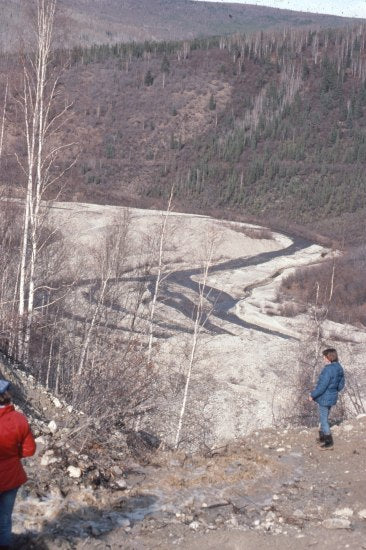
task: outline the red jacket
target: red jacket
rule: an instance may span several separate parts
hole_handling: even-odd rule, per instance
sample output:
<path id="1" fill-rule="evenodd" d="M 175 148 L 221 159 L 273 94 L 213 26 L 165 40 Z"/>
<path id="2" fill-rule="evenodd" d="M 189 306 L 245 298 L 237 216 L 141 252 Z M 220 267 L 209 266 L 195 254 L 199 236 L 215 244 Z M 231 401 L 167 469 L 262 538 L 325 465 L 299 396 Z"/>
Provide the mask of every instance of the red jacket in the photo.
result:
<path id="1" fill-rule="evenodd" d="M 27 478 L 20 459 L 24 457 L 32 456 L 35 453 L 36 445 L 27 420 L 24 415 L 14 410 L 13 405 L 8 405 L 0 409 L 0 493 L 6 491 L 16 488 L 26 482 Z"/>

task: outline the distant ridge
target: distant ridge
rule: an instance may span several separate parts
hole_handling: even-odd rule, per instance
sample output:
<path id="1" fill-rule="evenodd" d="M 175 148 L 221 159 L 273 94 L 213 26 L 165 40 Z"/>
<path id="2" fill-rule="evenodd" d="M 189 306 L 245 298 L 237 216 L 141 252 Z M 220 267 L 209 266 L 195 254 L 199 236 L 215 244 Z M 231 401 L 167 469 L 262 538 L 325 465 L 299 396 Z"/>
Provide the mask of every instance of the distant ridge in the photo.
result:
<path id="1" fill-rule="evenodd" d="M 58 0 L 65 13 L 66 45 L 101 43 L 109 43 L 125 41 L 164 40 L 179 40 L 212 35 L 231 34 L 237 32 L 248 32 L 281 28 L 285 26 L 298 27 L 310 26 L 327 27 L 339 27 L 349 23 L 353 24 L 362 20 L 327 15 L 323 15 L 245 4 L 209 2 L 199 2 L 191 0 Z M 0 0 L 0 46 L 3 51 L 10 51 L 17 47 L 20 38 L 25 36 L 28 24 L 24 6 L 24 0 Z"/>

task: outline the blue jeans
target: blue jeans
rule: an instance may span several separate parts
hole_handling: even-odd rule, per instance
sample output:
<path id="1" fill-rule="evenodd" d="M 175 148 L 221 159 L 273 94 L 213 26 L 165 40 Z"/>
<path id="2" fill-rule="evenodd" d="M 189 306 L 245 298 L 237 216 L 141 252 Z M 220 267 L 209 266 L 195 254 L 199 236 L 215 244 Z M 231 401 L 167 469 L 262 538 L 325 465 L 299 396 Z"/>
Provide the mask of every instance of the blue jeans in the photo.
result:
<path id="1" fill-rule="evenodd" d="M 16 488 L 11 490 L 0 493 L 0 546 L 10 546 L 12 537 L 11 533 L 12 529 L 12 514 L 17 493 L 18 488 Z"/>
<path id="2" fill-rule="evenodd" d="M 329 419 L 329 414 L 331 407 L 332 406 L 325 406 L 318 404 L 319 414 L 320 424 L 320 428 L 322 432 L 326 435 L 330 435 L 330 427 L 328 417 Z"/>

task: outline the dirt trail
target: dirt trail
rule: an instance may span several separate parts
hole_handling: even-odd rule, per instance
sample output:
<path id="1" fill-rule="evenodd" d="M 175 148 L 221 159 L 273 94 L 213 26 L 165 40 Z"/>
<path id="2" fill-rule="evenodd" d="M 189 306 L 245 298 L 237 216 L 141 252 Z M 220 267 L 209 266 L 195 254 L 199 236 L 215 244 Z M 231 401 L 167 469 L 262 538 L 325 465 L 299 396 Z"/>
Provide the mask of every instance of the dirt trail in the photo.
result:
<path id="1" fill-rule="evenodd" d="M 267 429 L 253 434 L 245 440 L 218 450 L 214 456 L 207 457 L 174 455 L 162 453 L 155 456 L 151 465 L 126 468 L 125 473 L 128 489 L 118 502 L 102 509 L 93 517 L 90 507 L 75 508 L 72 513 L 60 515 L 57 520 L 45 525 L 40 537 L 18 548 L 78 549 L 170 550 L 174 548 L 189 550 L 285 550 L 315 548 L 330 550 L 366 548 L 366 513 L 365 442 L 366 414 L 360 418 L 333 428 L 335 446 L 333 451 L 322 452 L 316 447 L 314 430 L 302 429 L 281 430 Z M 115 524 L 105 528 L 106 517 L 114 518 Z M 99 520 L 104 516 L 104 528 Z"/>

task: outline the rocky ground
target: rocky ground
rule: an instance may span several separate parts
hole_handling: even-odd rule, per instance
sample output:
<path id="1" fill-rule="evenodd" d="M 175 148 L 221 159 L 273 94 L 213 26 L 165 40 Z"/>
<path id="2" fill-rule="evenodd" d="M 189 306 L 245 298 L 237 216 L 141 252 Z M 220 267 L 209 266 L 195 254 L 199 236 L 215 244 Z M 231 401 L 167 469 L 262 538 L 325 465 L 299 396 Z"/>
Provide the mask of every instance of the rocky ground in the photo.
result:
<path id="1" fill-rule="evenodd" d="M 320 452 L 315 442 L 316 431 L 305 428 L 269 429 L 254 432 L 244 439 L 217 449 L 208 449 L 206 454 L 175 453 L 167 449 L 149 450 L 141 445 L 128 445 L 124 434 L 115 434 L 112 448 L 94 448 L 88 444 L 83 450 L 71 435 L 83 422 L 82 416 L 37 386 L 29 376 L 5 365 L 1 371 L 20 387 L 27 388 L 27 398 L 16 391 L 15 400 L 31 420 L 38 444 L 38 454 L 25 462 L 30 481 L 21 490 L 14 513 L 15 547 L 21 549 L 115 549 L 138 550 L 157 548 L 205 549 L 268 548 L 366 548 L 366 515 L 365 442 L 366 414 L 332 428 L 336 445 L 332 451 Z"/>

